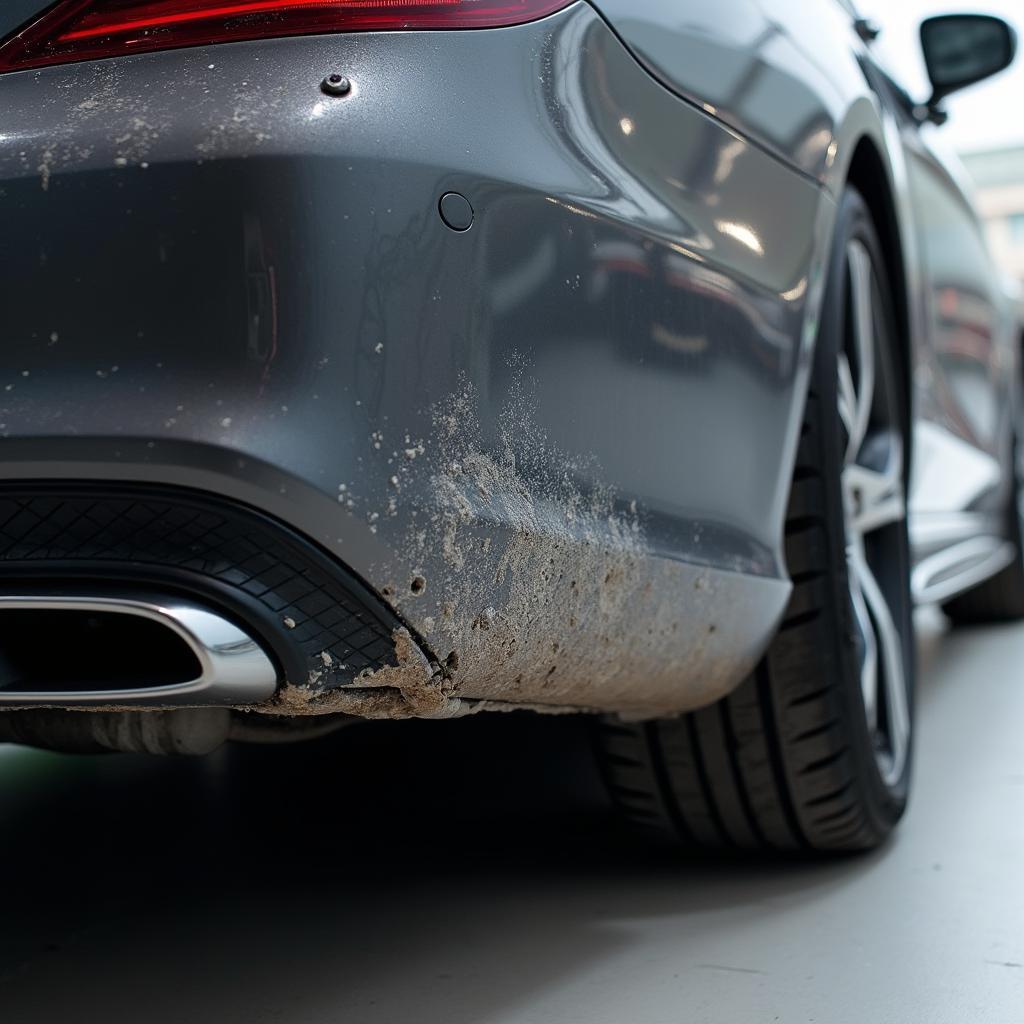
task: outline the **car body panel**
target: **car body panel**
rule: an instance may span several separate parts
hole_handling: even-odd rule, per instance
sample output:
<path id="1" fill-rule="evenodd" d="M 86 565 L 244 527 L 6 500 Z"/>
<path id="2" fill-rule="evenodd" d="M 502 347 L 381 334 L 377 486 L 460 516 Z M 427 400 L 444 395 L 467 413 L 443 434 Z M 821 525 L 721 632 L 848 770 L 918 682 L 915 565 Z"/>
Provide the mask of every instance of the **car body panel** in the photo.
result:
<path id="1" fill-rule="evenodd" d="M 906 329 L 911 338 L 915 411 L 920 429 L 915 431 L 911 501 L 917 558 L 923 559 L 962 536 L 962 527 L 945 537 L 938 524 L 951 522 L 950 513 L 971 511 L 972 531 L 998 532 L 1007 498 L 1007 419 L 1014 401 L 1016 343 L 1008 308 L 955 156 L 943 145 L 939 130 L 904 117 L 876 75 L 891 72 L 855 31 L 855 11 L 836 0 L 727 0 L 709 9 L 662 0 L 638 5 L 628 0 L 595 0 L 601 10 L 652 73 L 794 167 L 822 181 L 834 197 L 845 187 L 856 147 L 867 138 L 878 152 L 898 214 L 909 303 Z M 941 467 L 948 465 L 966 471 L 954 484 Z"/>
<path id="2" fill-rule="evenodd" d="M 61 67 L 0 77 L 6 132 L 0 155 L 6 221 L 20 245 L 3 250 L 4 388 L 0 401 L 5 475 L 155 479 L 234 494 L 299 526 L 386 596 L 440 660 L 455 654 L 464 696 L 566 705 L 681 707 L 710 700 L 737 682 L 766 644 L 789 593 L 781 552 L 781 522 L 796 434 L 830 215 L 819 187 L 655 83 L 588 6 L 580 5 L 533 25 L 483 32 L 342 35 L 226 45 Z M 438 197 L 449 190 L 466 194 L 477 214 L 471 231 L 452 233 L 437 216 Z M 356 83 L 351 97 L 332 101 L 318 90 L 325 71 L 338 68 Z M 507 641 L 526 619 L 531 635 L 510 655 Z M 427 581 L 421 595 L 409 594 L 413 576 Z M 480 630 L 481 615 L 509 628 Z"/>
<path id="3" fill-rule="evenodd" d="M 641 61 L 666 84 L 807 175 L 824 180 L 834 157 L 828 151 L 852 103 L 865 92 L 863 75 L 859 73 L 850 38 L 853 18 L 833 0 L 724 0 L 713 5 L 680 4 L 671 0 L 594 0 L 596 4 Z M 822 52 L 830 54 L 828 62 L 819 59 Z"/>
<path id="4" fill-rule="evenodd" d="M 0 39 L 20 28 L 48 7 L 52 5 L 51 0 L 6 0 L 0 11 Z"/>
<path id="5" fill-rule="evenodd" d="M 1012 554 L 1006 546 L 1007 510 L 1014 508 L 1013 440 L 1019 376 L 1019 336 L 1011 304 L 987 248 L 980 222 L 956 173 L 956 159 L 914 133 L 906 139 L 907 166 L 922 280 L 921 300 L 926 342 L 918 348 L 915 372 L 916 419 L 914 486 L 909 496 L 915 559 L 914 588 L 919 601 L 943 599 L 958 589 L 956 577 L 977 578 L 1005 565 Z"/>
<path id="6" fill-rule="evenodd" d="M 6 311 L 0 353 L 0 472 L 6 478 L 144 481 L 211 490 L 276 515 L 326 548 L 399 612 L 432 662 L 443 662 L 457 698 L 553 708 L 590 707 L 645 715 L 709 704 L 739 682 L 769 642 L 789 597 L 782 528 L 838 198 L 864 139 L 875 147 L 896 213 L 916 399 L 929 422 L 942 423 L 973 458 L 985 445 L 956 431 L 955 408 L 925 402 L 936 389 L 919 367 L 950 374 L 929 349 L 936 264 L 921 254 L 943 236 L 920 226 L 910 130 L 870 81 L 871 58 L 842 6 L 727 0 L 710 16 L 676 5 L 596 0 L 603 18 L 584 2 L 532 24 L 495 30 L 300 37 L 144 54 L 0 76 L 0 200 L 8 241 L 0 250 L 0 301 Z M 437 213 L 441 195 L 460 192 L 475 210 L 471 230 L 452 232 Z M 348 97 L 325 97 L 318 85 L 333 70 L 354 82 Z M 1007 393 L 1007 363 L 989 354 L 994 392 Z M 914 487 L 933 486 L 941 474 L 915 471 Z M 991 503 L 1000 480 L 971 500 Z"/>

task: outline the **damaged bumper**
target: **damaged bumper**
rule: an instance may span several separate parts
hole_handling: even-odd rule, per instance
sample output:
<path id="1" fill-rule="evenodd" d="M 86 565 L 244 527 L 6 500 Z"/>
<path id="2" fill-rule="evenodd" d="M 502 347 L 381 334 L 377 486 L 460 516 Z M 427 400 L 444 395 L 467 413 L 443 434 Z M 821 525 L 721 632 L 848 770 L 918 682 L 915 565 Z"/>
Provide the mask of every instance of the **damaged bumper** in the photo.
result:
<path id="1" fill-rule="evenodd" d="M 738 682 L 761 653 L 789 597 L 779 543 L 789 465 L 798 432 L 811 253 L 820 207 L 818 188 L 654 82 L 585 3 L 517 29 L 300 38 L 159 53 L 0 76 L 0 200 L 5 238 L 0 251 L 0 453 L 6 481 L 115 481 L 204 491 L 265 513 L 313 541 L 391 610 L 393 654 L 368 677 L 311 656 L 267 710 L 437 716 L 508 704 L 660 714 L 711 702 Z M 439 198 L 454 191 L 473 209 L 472 228 L 455 232 L 439 214 Z M 347 97 L 328 97 L 318 86 L 334 70 L 355 83 Z"/>

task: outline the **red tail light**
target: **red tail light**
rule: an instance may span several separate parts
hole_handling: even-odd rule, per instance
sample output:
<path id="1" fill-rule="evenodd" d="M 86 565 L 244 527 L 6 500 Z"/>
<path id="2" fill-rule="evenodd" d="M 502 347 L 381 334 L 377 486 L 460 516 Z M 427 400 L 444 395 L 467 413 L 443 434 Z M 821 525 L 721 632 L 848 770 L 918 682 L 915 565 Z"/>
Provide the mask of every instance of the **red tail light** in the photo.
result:
<path id="1" fill-rule="evenodd" d="M 418 29 L 452 29 L 514 25 L 541 18 L 567 6 L 571 0 L 64 0 L 0 46 L 0 72 L 146 51 L 266 37 L 352 31 Z"/>

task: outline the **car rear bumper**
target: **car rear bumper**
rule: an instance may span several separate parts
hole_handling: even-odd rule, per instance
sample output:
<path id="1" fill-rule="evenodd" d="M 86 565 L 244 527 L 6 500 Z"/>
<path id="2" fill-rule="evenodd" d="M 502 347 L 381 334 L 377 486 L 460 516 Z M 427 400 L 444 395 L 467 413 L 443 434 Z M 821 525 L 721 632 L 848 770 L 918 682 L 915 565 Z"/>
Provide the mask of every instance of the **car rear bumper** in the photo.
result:
<path id="1" fill-rule="evenodd" d="M 717 698 L 749 670 L 783 612 L 789 589 L 780 553 L 781 522 L 799 419 L 822 221 L 819 189 L 654 82 L 586 4 L 514 29 L 301 38 L 173 51 L 0 77 L 0 307 L 0 454 L 4 479 L 150 483 L 208 491 L 266 512 L 313 540 L 383 597 L 446 674 L 454 698 L 645 712 L 683 709 Z M 475 209 L 472 229 L 455 233 L 438 216 L 439 197 L 455 190 Z M 319 82 L 336 70 L 355 83 L 348 97 L 325 96 Z"/>

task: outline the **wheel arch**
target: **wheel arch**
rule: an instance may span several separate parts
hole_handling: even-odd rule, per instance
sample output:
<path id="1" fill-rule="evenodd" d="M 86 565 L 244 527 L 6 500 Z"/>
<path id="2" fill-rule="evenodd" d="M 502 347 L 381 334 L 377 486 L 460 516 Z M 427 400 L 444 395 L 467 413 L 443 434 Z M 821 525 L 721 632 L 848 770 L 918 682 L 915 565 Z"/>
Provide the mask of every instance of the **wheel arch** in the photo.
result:
<path id="1" fill-rule="evenodd" d="M 912 332 L 908 276 L 892 177 L 877 143 L 870 135 L 863 134 L 854 144 L 845 179 L 847 185 L 853 186 L 865 201 L 881 243 L 898 328 L 899 350 L 903 382 L 905 408 L 909 417 L 912 406 Z"/>

